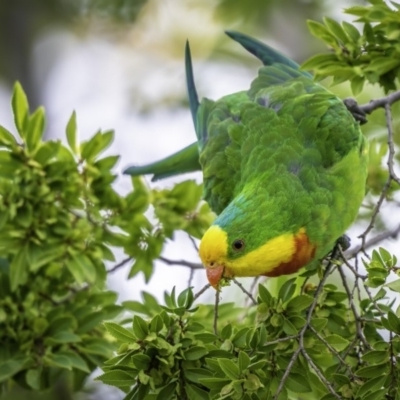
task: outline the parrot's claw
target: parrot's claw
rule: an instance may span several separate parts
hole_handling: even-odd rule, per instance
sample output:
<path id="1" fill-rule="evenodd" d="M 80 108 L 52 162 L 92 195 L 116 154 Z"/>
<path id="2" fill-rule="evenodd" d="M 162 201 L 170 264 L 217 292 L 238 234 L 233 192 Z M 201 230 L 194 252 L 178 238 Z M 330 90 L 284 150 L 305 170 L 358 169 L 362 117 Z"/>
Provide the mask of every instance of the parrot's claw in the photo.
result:
<path id="1" fill-rule="evenodd" d="M 345 234 L 342 235 L 342 236 L 338 238 L 336 243 L 342 247 L 340 248 L 344 251 L 345 251 L 350 248 L 351 244 L 351 241 L 349 237 Z"/>
<path id="2" fill-rule="evenodd" d="M 342 101 L 348 110 L 353 116 L 356 121 L 357 121 L 362 125 L 368 122 L 367 118 L 366 117 L 366 112 L 361 108 L 359 106 L 355 99 L 351 98 L 347 98 Z"/>

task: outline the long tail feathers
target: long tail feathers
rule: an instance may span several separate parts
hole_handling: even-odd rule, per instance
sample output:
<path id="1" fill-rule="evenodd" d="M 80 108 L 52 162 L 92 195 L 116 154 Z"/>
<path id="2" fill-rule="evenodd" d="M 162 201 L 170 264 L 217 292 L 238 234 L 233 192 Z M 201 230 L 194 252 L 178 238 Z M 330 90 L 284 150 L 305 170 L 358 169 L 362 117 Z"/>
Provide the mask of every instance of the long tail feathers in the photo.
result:
<path id="1" fill-rule="evenodd" d="M 299 69 L 299 65 L 293 61 L 267 45 L 251 37 L 239 32 L 233 31 L 224 31 L 228 36 L 240 44 L 248 51 L 255 56 L 266 66 L 271 65 L 275 63 L 283 64 L 297 70 Z M 312 75 L 304 71 L 300 71 L 303 75 L 308 77 L 312 77 Z"/>
<path id="2" fill-rule="evenodd" d="M 149 174 L 153 174 L 152 181 L 155 181 L 176 175 L 202 170 L 199 163 L 198 144 L 195 142 L 176 153 L 162 160 L 143 166 L 131 166 L 124 171 L 124 174 L 135 176 Z"/>
<path id="3" fill-rule="evenodd" d="M 193 73 L 192 63 L 189 43 L 187 40 L 185 48 L 185 61 L 186 79 L 187 89 L 189 101 L 190 108 L 195 128 L 196 130 L 196 121 L 197 111 L 199 107 L 199 103 L 197 91 L 195 85 Z"/>

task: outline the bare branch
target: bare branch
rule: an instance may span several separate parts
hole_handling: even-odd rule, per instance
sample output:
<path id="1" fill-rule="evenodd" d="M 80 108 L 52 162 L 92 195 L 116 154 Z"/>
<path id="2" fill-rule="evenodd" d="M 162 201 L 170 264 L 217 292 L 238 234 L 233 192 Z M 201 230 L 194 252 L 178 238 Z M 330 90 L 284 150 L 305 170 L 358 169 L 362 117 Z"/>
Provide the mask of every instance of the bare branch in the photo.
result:
<path id="1" fill-rule="evenodd" d="M 343 271 L 341 266 L 339 266 L 338 269 L 340 275 L 342 280 L 343 285 L 345 289 L 348 299 L 350 307 L 354 316 L 356 326 L 357 334 L 357 335 L 362 342 L 366 348 L 370 348 L 370 346 L 363 333 L 362 328 L 360 322 L 360 315 L 359 315 L 354 303 L 353 299 L 353 295 L 347 283 L 346 275 Z"/>
<path id="2" fill-rule="evenodd" d="M 255 300 L 250 292 L 246 290 L 242 284 L 234 278 L 233 277 L 233 282 L 244 292 L 253 303 L 253 305 L 255 305 L 257 304 L 256 300 Z"/>
<path id="3" fill-rule="evenodd" d="M 106 272 L 108 273 L 112 273 L 124 266 L 128 263 L 133 260 L 133 257 L 127 257 Z"/>
<path id="4" fill-rule="evenodd" d="M 367 241 L 366 240 L 363 247 L 362 244 L 355 247 L 344 252 L 344 259 L 349 259 L 356 256 L 362 249 L 366 250 L 367 249 L 378 244 L 383 241 L 389 238 L 391 238 L 396 239 L 397 237 L 400 233 L 400 224 L 398 227 L 390 231 L 386 231 L 379 234 L 372 238 Z"/>
<path id="5" fill-rule="evenodd" d="M 325 283 L 328 277 L 333 266 L 334 265 L 332 261 L 336 253 L 336 246 L 332 253 L 331 261 L 328 264 L 324 272 L 324 274 L 318 285 L 314 295 L 314 299 L 313 301 L 308 309 L 307 316 L 305 324 L 297 336 L 299 340 L 299 346 L 292 356 L 286 369 L 284 374 L 281 379 L 280 383 L 276 392 L 273 399 L 277 400 L 292 369 L 300 353 L 304 351 L 305 353 L 304 342 L 304 335 L 311 324 L 312 315 L 317 304 L 321 293 Z M 340 398 L 337 394 L 329 384 L 327 387 L 335 397 Z"/>
<path id="6" fill-rule="evenodd" d="M 191 242 L 197 253 L 199 252 L 199 249 L 196 242 L 195 243 L 195 239 L 192 236 L 188 234 L 188 236 Z"/>
<path id="7" fill-rule="evenodd" d="M 203 293 L 211 287 L 211 285 L 210 284 L 206 284 L 201 290 L 194 295 L 194 297 L 193 301 L 197 300 Z"/>
<path id="8" fill-rule="evenodd" d="M 394 92 L 389 95 L 379 99 L 373 100 L 366 104 L 362 105 L 359 106 L 360 109 L 367 114 L 369 114 L 373 111 L 379 108 L 385 108 L 386 105 L 390 105 L 400 100 L 400 91 L 395 91 L 397 92 Z"/>
<path id="9" fill-rule="evenodd" d="M 184 266 L 193 269 L 204 269 L 204 267 L 201 263 L 197 263 L 191 262 L 184 260 L 171 260 L 161 256 L 160 255 L 159 259 L 168 265 L 175 265 Z"/>
<path id="10" fill-rule="evenodd" d="M 399 186 L 400 184 L 400 178 L 395 174 L 394 169 L 394 159 L 395 153 L 394 146 L 393 129 L 391 109 L 389 104 L 385 104 L 385 109 L 386 123 L 388 131 L 388 139 L 387 141 L 389 150 L 389 154 L 387 162 L 389 172 L 391 179 L 395 181 Z"/>
<path id="11" fill-rule="evenodd" d="M 214 321 L 213 325 L 214 333 L 216 336 L 218 333 L 218 316 L 220 297 L 220 292 L 221 291 L 217 290 L 215 292 L 215 297 L 214 316 Z"/>

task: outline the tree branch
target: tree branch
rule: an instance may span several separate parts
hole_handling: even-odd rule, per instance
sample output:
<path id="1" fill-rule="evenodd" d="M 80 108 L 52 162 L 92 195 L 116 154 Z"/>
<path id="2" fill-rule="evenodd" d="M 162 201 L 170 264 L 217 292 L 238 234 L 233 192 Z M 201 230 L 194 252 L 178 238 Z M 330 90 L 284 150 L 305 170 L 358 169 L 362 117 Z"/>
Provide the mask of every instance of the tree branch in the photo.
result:
<path id="1" fill-rule="evenodd" d="M 365 250 L 369 248 L 378 244 L 384 240 L 391 238 L 396 239 L 397 237 L 400 233 L 400 224 L 398 227 L 390 231 L 386 231 L 379 234 L 367 241 L 365 241 L 364 245 L 361 244 L 355 247 L 344 252 L 344 259 L 349 259 L 355 257 L 362 249 Z"/>
<path id="2" fill-rule="evenodd" d="M 133 260 L 133 257 L 127 257 L 106 272 L 108 273 L 112 273 L 124 266 L 129 262 Z"/>
<path id="3" fill-rule="evenodd" d="M 201 263 L 197 263 L 191 262 L 184 260 L 171 260 L 161 256 L 158 259 L 164 262 L 165 264 L 170 265 L 176 265 L 188 267 L 192 269 L 204 269 L 204 267 Z"/>
<path id="4" fill-rule="evenodd" d="M 359 107 L 364 113 L 369 114 L 373 112 L 375 110 L 379 108 L 385 108 L 386 105 L 390 106 L 392 104 L 400 100 L 400 91 L 396 91 L 387 96 L 375 100 L 371 100 L 369 103 L 359 106 Z"/>

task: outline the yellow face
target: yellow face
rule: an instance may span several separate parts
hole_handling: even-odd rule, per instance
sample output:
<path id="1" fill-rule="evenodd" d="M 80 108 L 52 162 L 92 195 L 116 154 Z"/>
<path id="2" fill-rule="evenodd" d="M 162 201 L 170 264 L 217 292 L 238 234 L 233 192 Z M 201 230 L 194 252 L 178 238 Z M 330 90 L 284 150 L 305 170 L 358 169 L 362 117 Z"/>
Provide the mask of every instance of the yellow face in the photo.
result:
<path id="1" fill-rule="evenodd" d="M 203 237 L 199 249 L 200 257 L 207 271 L 207 276 L 210 283 L 213 287 L 217 288 L 220 280 L 224 277 L 229 278 L 237 276 L 246 277 L 250 277 L 262 275 L 268 275 L 272 276 L 290 273 L 294 272 L 298 269 L 306 264 L 314 255 L 315 247 L 310 244 L 304 228 L 300 229 L 297 234 L 287 233 L 279 236 L 268 241 L 263 245 L 247 253 L 236 247 L 238 240 L 228 244 L 228 237 L 226 232 L 222 230 L 219 226 L 213 225 L 207 231 Z M 239 254 L 235 258 L 229 258 L 228 253 L 229 245 Z M 239 255 L 242 251 L 244 255 Z M 276 274 L 274 270 L 278 271 Z"/>

